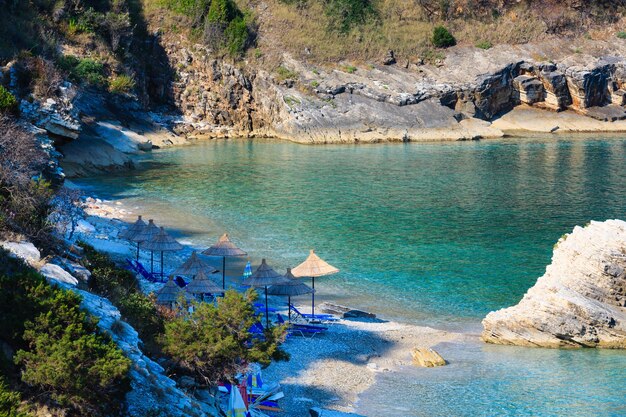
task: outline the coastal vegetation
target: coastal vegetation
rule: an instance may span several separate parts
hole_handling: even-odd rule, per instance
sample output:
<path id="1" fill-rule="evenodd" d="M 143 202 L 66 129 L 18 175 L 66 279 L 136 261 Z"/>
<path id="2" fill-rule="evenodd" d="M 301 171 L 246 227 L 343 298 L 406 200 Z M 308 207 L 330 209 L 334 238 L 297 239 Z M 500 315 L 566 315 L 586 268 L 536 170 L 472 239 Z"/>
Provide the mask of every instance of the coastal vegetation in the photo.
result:
<path id="1" fill-rule="evenodd" d="M 81 297 L 72 292 L 52 286 L 40 275 L 31 268 L 11 258 L 3 250 L 0 254 L 0 327 L 1 341 L 15 350 L 14 363 L 3 368 L 3 377 L 20 382 L 30 389 L 24 391 L 34 401 L 51 401 L 59 406 L 75 410 L 83 414 L 104 415 L 117 411 L 123 403 L 121 399 L 128 388 L 126 375 L 130 367 L 130 362 L 107 334 L 100 332 L 97 326 L 98 320 L 80 309 Z M 11 395 L 5 401 L 13 410 L 17 396 Z"/>
<path id="2" fill-rule="evenodd" d="M 263 366 L 269 365 L 272 360 L 286 360 L 290 357 L 279 347 L 284 338 L 286 329 L 282 326 L 274 326 L 265 329 L 261 335 L 251 333 L 250 330 L 258 321 L 252 304 L 256 298 L 256 292 L 250 290 L 244 294 L 229 289 L 225 295 L 217 300 L 217 304 L 207 303 L 197 303 L 189 317 L 177 317 L 166 323 L 163 339 L 164 351 L 172 356 L 183 370 L 198 377 L 208 384 L 215 384 L 221 381 L 234 381 L 235 375 L 244 372 L 249 363 L 257 363 Z"/>

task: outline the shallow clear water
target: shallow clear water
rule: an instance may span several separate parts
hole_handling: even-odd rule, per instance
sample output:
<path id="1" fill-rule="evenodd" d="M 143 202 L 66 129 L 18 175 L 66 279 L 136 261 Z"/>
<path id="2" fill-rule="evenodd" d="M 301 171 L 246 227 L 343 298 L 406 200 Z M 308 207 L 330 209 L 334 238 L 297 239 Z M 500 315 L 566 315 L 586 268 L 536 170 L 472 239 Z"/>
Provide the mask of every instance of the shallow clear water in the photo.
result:
<path id="1" fill-rule="evenodd" d="M 312 247 L 325 259 L 341 269 L 341 274 L 315 281 L 321 296 L 381 313 L 386 317 L 441 327 L 479 330 L 479 320 L 490 311 L 517 303 L 550 261 L 553 246 L 560 236 L 591 220 L 626 217 L 626 139 L 538 138 L 457 143 L 350 146 L 306 146 L 270 141 L 215 141 L 196 146 L 158 151 L 143 158 L 138 171 L 128 174 L 78 180 L 103 198 L 117 198 L 170 226 L 179 228 L 186 240 L 203 248 L 225 230 L 257 261 L 264 256 L 277 270 L 300 263 Z M 579 352 L 515 349 L 478 345 L 468 350 L 449 348 L 451 357 L 459 359 L 440 372 L 410 370 L 381 378 L 381 384 L 363 400 L 363 406 L 377 411 L 371 415 L 625 415 L 626 355 L 622 352 Z M 416 395 L 410 399 L 399 390 L 397 402 L 385 386 L 408 387 Z M 420 412 L 392 411 L 397 405 Z"/>

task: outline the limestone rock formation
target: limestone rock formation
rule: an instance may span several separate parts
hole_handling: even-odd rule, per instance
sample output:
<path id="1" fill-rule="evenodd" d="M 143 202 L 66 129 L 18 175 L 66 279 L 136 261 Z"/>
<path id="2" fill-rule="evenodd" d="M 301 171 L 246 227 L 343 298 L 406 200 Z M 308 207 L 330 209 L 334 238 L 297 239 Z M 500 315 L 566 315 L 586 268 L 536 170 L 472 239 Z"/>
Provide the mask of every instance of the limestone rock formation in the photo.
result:
<path id="1" fill-rule="evenodd" d="M 586 227 L 576 227 L 572 233 L 561 238 L 555 247 L 552 260 L 545 273 L 516 306 L 489 313 L 483 321 L 483 340 L 490 343 L 542 347 L 577 347 L 626 348 L 626 222 L 619 220 L 608 220 L 604 222 L 592 222 Z"/>
<path id="2" fill-rule="evenodd" d="M 423 347 L 415 347 L 411 353 L 412 354 L 413 362 L 416 366 L 425 367 L 432 367 L 443 366 L 447 363 L 443 357 L 431 348 Z"/>

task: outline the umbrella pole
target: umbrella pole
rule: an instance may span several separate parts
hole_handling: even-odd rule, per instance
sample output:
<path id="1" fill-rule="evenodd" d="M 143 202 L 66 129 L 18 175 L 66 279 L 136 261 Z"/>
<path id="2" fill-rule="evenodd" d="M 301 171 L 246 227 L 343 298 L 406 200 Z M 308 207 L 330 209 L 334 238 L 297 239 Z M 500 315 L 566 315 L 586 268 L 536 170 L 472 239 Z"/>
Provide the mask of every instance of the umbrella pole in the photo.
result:
<path id="1" fill-rule="evenodd" d="M 312 297 L 312 314 L 314 317 L 315 297 L 315 277 L 312 277 L 312 290 L 313 288 Z"/>
<path id="2" fill-rule="evenodd" d="M 225 256 L 223 256 L 222 273 L 223 289 L 225 289 Z"/>
<path id="3" fill-rule="evenodd" d="M 164 254 L 163 256 L 164 252 L 162 250 L 161 252 L 161 279 L 163 279 L 164 273 L 163 262 L 164 264 Z"/>
<path id="4" fill-rule="evenodd" d="M 153 269 L 154 259 L 154 253 L 155 252 L 151 251 L 151 275 L 154 271 Z"/>
<path id="5" fill-rule="evenodd" d="M 288 321 L 290 324 L 291 320 L 291 307 L 290 296 L 288 296 Z"/>
<path id="6" fill-rule="evenodd" d="M 137 242 L 136 260 L 139 261 L 139 248 L 140 242 Z"/>
<path id="7" fill-rule="evenodd" d="M 266 328 L 269 328 L 269 318 L 268 303 L 268 299 L 267 286 L 265 286 L 265 304 L 266 322 Z"/>

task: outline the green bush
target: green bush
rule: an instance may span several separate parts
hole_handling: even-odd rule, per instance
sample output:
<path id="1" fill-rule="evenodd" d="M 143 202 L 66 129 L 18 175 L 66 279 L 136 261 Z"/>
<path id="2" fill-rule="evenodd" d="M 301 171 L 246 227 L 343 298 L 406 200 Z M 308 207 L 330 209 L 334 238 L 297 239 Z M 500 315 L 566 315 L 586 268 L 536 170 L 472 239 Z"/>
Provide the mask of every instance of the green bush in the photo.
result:
<path id="1" fill-rule="evenodd" d="M 6 89 L 0 84 L 0 112 L 14 112 L 18 109 L 18 104 L 17 100 L 13 94 Z"/>
<path id="2" fill-rule="evenodd" d="M 119 75 L 111 80 L 109 84 L 109 90 L 114 93 L 121 94 L 125 94 L 130 93 L 135 86 L 135 81 L 133 77 L 126 75 Z"/>
<path id="3" fill-rule="evenodd" d="M 23 338 L 29 347 L 16 353 L 15 362 L 23 367 L 22 381 L 43 391 L 51 393 L 51 397 L 62 405 L 88 409 L 93 406 L 100 408 L 100 404 L 111 404 L 120 399 L 126 390 L 126 376 L 130 366 L 130 361 L 110 338 L 98 331 L 97 320 L 80 310 L 81 297 L 72 292 L 60 290 L 55 290 L 52 297 L 42 301 L 48 310 L 31 321 L 26 322 Z"/>
<path id="4" fill-rule="evenodd" d="M 255 293 L 250 291 L 244 295 L 229 289 L 223 298 L 218 299 L 217 305 L 210 303 L 198 303 L 189 317 L 178 317 L 165 324 L 164 351 L 169 354 L 186 370 L 207 379 L 213 383 L 226 380 L 232 381 L 237 373 L 243 371 L 247 364 L 255 362 L 265 366 L 273 360 L 286 360 L 289 356 L 279 347 L 285 332 L 285 327 L 274 327 L 265 330 L 263 340 L 253 337 L 249 330 L 258 321 L 252 303 L 255 298 Z"/>
<path id="5" fill-rule="evenodd" d="M 231 56 L 238 56 L 242 55 L 246 48 L 249 37 L 249 33 L 248 26 L 244 17 L 235 17 L 228 25 L 225 31 L 226 45 L 228 51 Z"/>
<path id="6" fill-rule="evenodd" d="M 441 48 L 445 48 L 456 45 L 456 41 L 454 37 L 445 27 L 441 26 L 434 27 L 432 42 L 435 47 Z"/>
<path id="7" fill-rule="evenodd" d="M 332 31 L 336 31 L 342 33 L 347 33 L 355 26 L 360 25 L 377 16 L 377 12 L 373 5 L 371 0 L 327 0 L 325 8 L 325 13 L 329 20 L 328 28 Z"/>
<path id="8" fill-rule="evenodd" d="M 104 65 L 101 63 L 89 58 L 80 59 L 70 55 L 61 57 L 58 61 L 59 67 L 67 72 L 72 80 L 76 82 L 85 82 L 92 85 L 101 86 L 106 85 L 106 79 L 104 76 Z"/>
<path id="9" fill-rule="evenodd" d="M 487 50 L 493 47 L 493 44 L 489 41 L 478 41 L 475 46 L 478 48 L 482 49 Z"/>
<path id="10" fill-rule="evenodd" d="M 212 0 L 207 14 L 206 21 L 213 23 L 218 23 L 227 24 L 236 18 L 241 16 L 241 13 L 233 2 L 232 0 Z"/>
<path id="11" fill-rule="evenodd" d="M 97 320 L 80 309 L 81 299 L 77 294 L 49 285 L 43 277 L 21 262 L 11 258 L 4 252 L 0 252 L 0 330 L 3 340 L 18 350 L 15 357 L 23 381 L 37 391 L 37 395 L 51 398 L 65 405 L 69 405 L 83 411 L 78 415 L 92 415 L 91 410 L 100 410 L 104 414 L 117 409 L 128 386 L 126 376 L 131 363 L 110 338 L 98 329 Z"/>
<path id="12" fill-rule="evenodd" d="M 31 417 L 29 413 L 20 412 L 21 396 L 19 392 L 11 391 L 0 375 L 0 416 L 5 417 Z"/>
<path id="13" fill-rule="evenodd" d="M 626 39 L 626 31 L 621 31 L 616 34 L 616 36 L 620 39 Z"/>
<path id="14" fill-rule="evenodd" d="M 344 67 L 344 71 L 350 74 L 356 73 L 357 69 L 355 66 L 351 65 L 347 65 Z"/>

